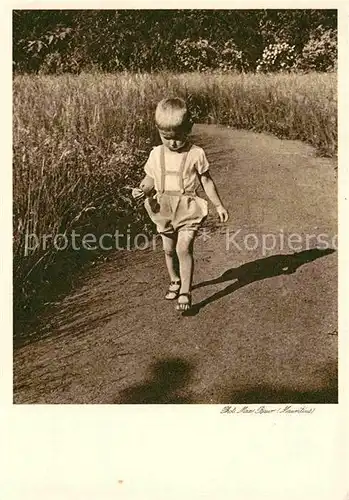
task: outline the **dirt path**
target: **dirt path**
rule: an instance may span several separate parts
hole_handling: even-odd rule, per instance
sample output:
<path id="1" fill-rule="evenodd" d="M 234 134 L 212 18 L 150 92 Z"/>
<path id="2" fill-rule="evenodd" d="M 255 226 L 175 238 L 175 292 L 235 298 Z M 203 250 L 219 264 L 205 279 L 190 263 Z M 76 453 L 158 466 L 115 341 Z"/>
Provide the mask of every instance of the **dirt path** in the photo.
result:
<path id="1" fill-rule="evenodd" d="M 299 142 L 282 141 L 270 136 L 212 126 L 196 126 L 197 143 L 206 149 L 215 179 L 231 215 L 228 227 L 216 225 L 214 213 L 208 221 L 206 230 L 196 242 L 196 263 L 193 313 L 186 317 L 177 314 L 173 304 L 161 300 L 167 285 L 161 249 L 125 252 L 117 256 L 123 263 L 109 262 L 91 270 L 81 289 L 63 300 L 45 321 L 46 336 L 16 350 L 14 354 L 14 403 L 210 403 L 335 402 L 337 378 L 337 253 L 315 250 L 315 237 L 306 242 L 305 234 L 326 234 L 328 243 L 336 233 L 336 181 L 334 173 L 335 160 L 315 158 L 312 148 Z M 281 233 L 285 239 L 291 233 L 302 234 L 302 251 L 295 254 L 287 244 L 282 248 Z M 273 233 L 277 239 L 276 247 L 267 253 L 263 252 L 260 242 L 265 233 Z M 233 240 L 226 240 L 240 230 Z"/>

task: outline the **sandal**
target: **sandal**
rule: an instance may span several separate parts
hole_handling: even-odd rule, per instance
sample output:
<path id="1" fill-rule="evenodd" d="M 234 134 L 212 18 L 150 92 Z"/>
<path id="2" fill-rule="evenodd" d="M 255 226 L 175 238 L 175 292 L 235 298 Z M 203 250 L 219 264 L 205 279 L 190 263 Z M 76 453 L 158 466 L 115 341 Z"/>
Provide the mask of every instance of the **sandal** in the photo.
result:
<path id="1" fill-rule="evenodd" d="M 179 311 L 187 311 L 191 308 L 192 304 L 191 293 L 181 293 L 178 295 L 178 299 L 181 297 L 186 297 L 188 301 L 184 302 L 179 302 L 179 299 L 176 308 Z"/>
<path id="2" fill-rule="evenodd" d="M 178 298 L 181 284 L 180 280 L 175 280 L 177 281 L 171 281 L 167 292 L 165 296 L 165 299 L 168 300 L 173 300 Z"/>

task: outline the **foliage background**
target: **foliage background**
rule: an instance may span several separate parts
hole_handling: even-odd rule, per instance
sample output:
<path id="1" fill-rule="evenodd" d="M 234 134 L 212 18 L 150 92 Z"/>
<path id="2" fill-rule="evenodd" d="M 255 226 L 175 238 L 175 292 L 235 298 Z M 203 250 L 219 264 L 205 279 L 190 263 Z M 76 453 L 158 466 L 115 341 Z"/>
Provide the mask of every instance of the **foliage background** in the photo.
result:
<path id="1" fill-rule="evenodd" d="M 66 72 L 99 71 L 110 72 L 126 70 L 147 72 L 152 71 L 202 71 L 215 69 L 223 71 L 275 71 L 292 69 L 306 71 L 310 70 L 326 71 L 335 69 L 337 56 L 337 11 L 308 9 L 298 10 L 261 10 L 35 10 L 18 10 L 13 12 L 13 65 L 16 72 L 62 73 Z"/>

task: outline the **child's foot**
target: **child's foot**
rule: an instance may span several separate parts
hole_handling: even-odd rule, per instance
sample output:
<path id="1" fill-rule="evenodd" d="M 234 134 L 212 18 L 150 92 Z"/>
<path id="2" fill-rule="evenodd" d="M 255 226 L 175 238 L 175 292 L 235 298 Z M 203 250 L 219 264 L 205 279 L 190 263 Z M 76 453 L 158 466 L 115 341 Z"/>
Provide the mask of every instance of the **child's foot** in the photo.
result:
<path id="1" fill-rule="evenodd" d="M 178 296 L 178 303 L 176 307 L 177 310 L 180 311 L 188 311 L 191 307 L 191 293 L 180 293 Z"/>
<path id="2" fill-rule="evenodd" d="M 176 281 L 171 281 L 167 292 L 165 296 L 165 299 L 168 300 L 173 300 L 177 298 L 179 296 L 179 292 L 181 284 L 180 280 L 174 280 Z"/>

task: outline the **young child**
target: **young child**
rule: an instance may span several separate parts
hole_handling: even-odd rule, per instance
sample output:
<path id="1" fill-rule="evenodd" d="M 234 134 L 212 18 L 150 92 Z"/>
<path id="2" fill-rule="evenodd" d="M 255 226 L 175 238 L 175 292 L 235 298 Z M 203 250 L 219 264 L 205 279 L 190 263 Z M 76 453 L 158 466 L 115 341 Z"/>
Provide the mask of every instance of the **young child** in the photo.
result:
<path id="1" fill-rule="evenodd" d="M 158 103 L 155 114 L 155 120 L 162 144 L 152 150 L 144 168 L 146 175 L 138 188 L 133 189 L 133 196 L 137 199 L 145 197 L 145 207 L 162 238 L 166 264 L 170 279 L 169 289 L 164 297 L 168 300 L 178 299 L 177 310 L 186 312 L 191 306 L 191 292 L 193 273 L 193 246 L 195 237 L 200 226 L 207 216 L 208 211 L 207 202 L 196 194 L 199 179 L 206 194 L 215 207 L 221 222 L 227 222 L 228 214 L 219 197 L 216 186 L 209 173 L 209 164 L 203 149 L 189 142 L 188 137 L 192 128 L 192 123 L 186 102 L 179 98 L 167 98 Z"/>

